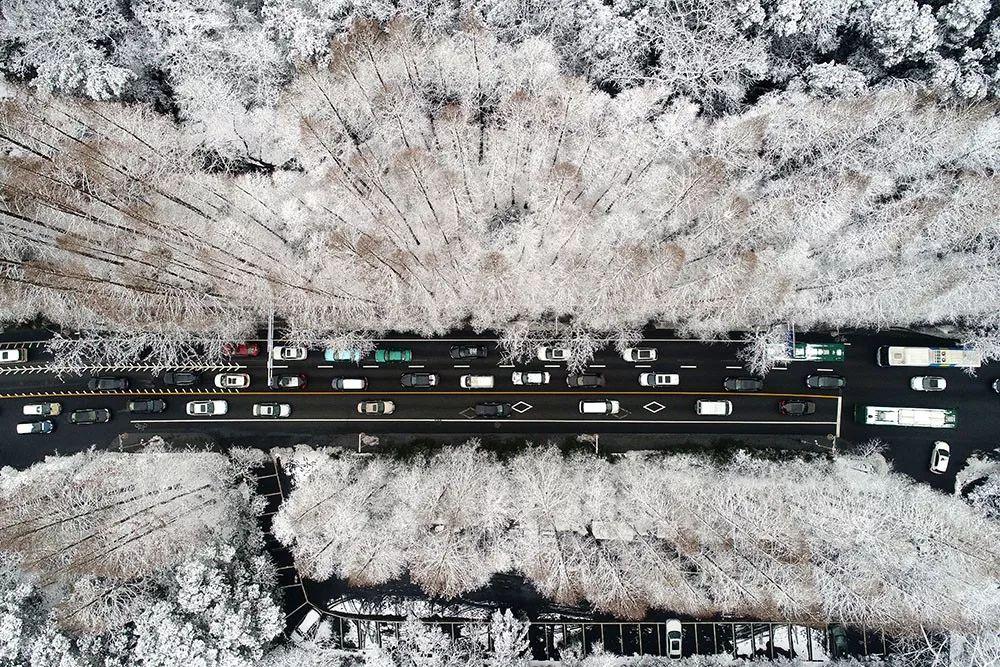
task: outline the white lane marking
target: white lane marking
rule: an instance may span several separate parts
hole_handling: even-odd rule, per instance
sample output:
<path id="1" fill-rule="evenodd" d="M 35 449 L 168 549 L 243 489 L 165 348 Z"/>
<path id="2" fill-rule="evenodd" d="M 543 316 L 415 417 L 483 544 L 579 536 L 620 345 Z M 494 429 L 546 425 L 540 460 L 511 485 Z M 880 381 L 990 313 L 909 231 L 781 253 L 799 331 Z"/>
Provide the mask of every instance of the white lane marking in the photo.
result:
<path id="1" fill-rule="evenodd" d="M 498 367 L 503 368 L 513 368 L 515 367 L 514 364 L 498 364 Z"/>
<path id="2" fill-rule="evenodd" d="M 633 367 L 638 368 L 649 368 L 652 366 L 648 365 L 636 365 Z"/>
<path id="3" fill-rule="evenodd" d="M 457 365 L 457 364 L 452 367 L 456 368 L 470 368 L 470 365 Z"/>
<path id="4" fill-rule="evenodd" d="M 685 369 L 695 369 L 698 367 L 695 365 L 681 365 L 680 368 Z"/>
<path id="5" fill-rule="evenodd" d="M 742 366 L 728 366 L 727 364 L 726 368 L 729 369 L 741 369 L 744 367 Z"/>
<path id="6" fill-rule="evenodd" d="M 850 346 L 853 344 L 849 342 L 847 342 L 842 343 L 846 346 Z"/>
<path id="7" fill-rule="evenodd" d="M 560 365 L 558 364 L 546 364 L 545 367 L 548 368 L 560 368 Z"/>
<path id="8" fill-rule="evenodd" d="M 272 364 L 272 368 L 275 368 L 284 369 L 288 368 L 288 365 L 284 365 Z"/>
<path id="9" fill-rule="evenodd" d="M 407 367 L 412 368 L 423 368 L 426 366 L 422 365 L 410 365 Z"/>
<path id="10" fill-rule="evenodd" d="M 841 420 L 842 400 L 842 396 L 838 394 L 837 399 L 837 419 L 835 433 L 835 437 L 839 438 L 841 430 Z"/>
<path id="11" fill-rule="evenodd" d="M 786 371 L 789 369 L 786 367 L 781 367 L 775 366 L 777 367 L 772 368 L 772 370 Z"/>
<path id="12" fill-rule="evenodd" d="M 380 366 L 376 365 L 364 365 L 363 368 L 377 368 Z"/>
<path id="13" fill-rule="evenodd" d="M 604 368 L 607 366 L 603 364 L 591 364 L 590 367 L 593 368 Z"/>
<path id="14" fill-rule="evenodd" d="M 255 423 L 296 422 L 420 422 L 424 423 L 439 422 L 447 422 L 468 423 L 470 419 L 398 418 L 283 418 L 277 419 L 243 418 L 220 419 L 210 418 L 194 418 L 190 419 L 141 419 L 131 420 L 131 423 L 207 423 L 211 422 L 230 423 L 248 422 Z M 836 425 L 836 421 L 742 421 L 728 420 L 724 421 L 706 420 L 619 420 L 610 423 L 650 424 L 726 424 L 749 425 Z M 608 421 L 603 419 L 518 419 L 509 421 L 536 423 L 591 423 Z M 504 419 L 483 419 L 475 421 L 504 421 Z"/>
<path id="15" fill-rule="evenodd" d="M 817 368 L 816 370 L 819 372 L 833 372 L 834 369 L 830 368 Z"/>

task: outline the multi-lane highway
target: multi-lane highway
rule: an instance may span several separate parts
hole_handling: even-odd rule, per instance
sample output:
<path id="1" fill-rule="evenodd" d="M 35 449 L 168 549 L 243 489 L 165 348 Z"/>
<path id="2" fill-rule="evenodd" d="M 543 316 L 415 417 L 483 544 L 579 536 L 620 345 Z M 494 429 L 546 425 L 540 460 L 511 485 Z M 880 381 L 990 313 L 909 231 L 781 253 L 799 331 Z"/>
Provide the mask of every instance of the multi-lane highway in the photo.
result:
<path id="1" fill-rule="evenodd" d="M 724 378 L 748 376 L 737 356 L 740 345 L 735 340 L 693 341 L 656 331 L 640 344 L 657 350 L 656 362 L 628 362 L 611 349 L 598 353 L 585 372 L 603 375 L 606 385 L 596 389 L 569 388 L 565 364 L 532 359 L 519 363 L 504 362 L 490 337 L 460 336 L 429 340 L 398 336 L 379 341 L 379 347 L 411 350 L 412 358 L 406 362 L 377 363 L 370 356 L 357 363 L 324 361 L 322 350 L 312 350 L 304 361 L 273 362 L 273 374 L 303 374 L 308 378 L 305 389 L 275 390 L 267 386 L 266 345 L 258 357 L 234 358 L 222 366 L 190 367 L 202 380 L 190 387 L 165 387 L 160 374 L 142 366 L 89 369 L 85 375 L 60 375 L 57 362 L 46 356 L 40 335 L 9 333 L 0 348 L 28 348 L 28 362 L 0 367 L 0 463 L 23 466 L 53 451 L 68 452 L 109 445 L 122 433 L 204 435 L 221 444 L 291 444 L 326 434 L 389 433 L 428 434 L 647 434 L 651 445 L 659 434 L 771 434 L 796 437 L 823 446 L 847 446 L 877 436 L 888 443 L 897 467 L 921 479 L 944 485 L 971 450 L 994 448 L 992 420 L 1000 413 L 1000 398 L 988 386 L 996 373 L 984 366 L 975 378 L 955 369 L 879 368 L 874 362 L 876 348 L 886 337 L 846 336 L 847 354 L 845 362 L 791 362 L 770 372 L 760 392 L 730 392 L 723 389 Z M 852 407 L 856 402 L 924 407 L 958 407 L 962 413 L 957 430 L 862 426 L 852 422 Z M 23 404 L 57 400 L 64 408 L 51 435 L 15 435 L 15 424 L 28 419 L 21 414 Z M 946 439 L 953 448 L 952 470 L 945 476 L 931 476 L 926 466 L 933 440 Z M 200 417 L 186 415 L 187 402 L 212 398 L 228 401 L 228 412 L 224 416 Z M 85 426 L 69 424 L 68 413 L 86 407 L 111 409 L 110 423 Z M 849 380 L 846 390 L 808 390 L 804 378 L 816 373 L 838 373 Z M 909 378 L 923 373 L 947 377 L 948 391 L 933 393 L 911 391 Z M 609 399 L 621 405 L 616 415 L 580 415 L 577 404 L 583 399 Z M 252 405 L 264 402 L 290 403 L 293 412 L 285 419 L 264 419 L 252 416 Z M 483 343 L 491 348 L 486 359 L 450 359 L 451 346 L 468 342 Z M 696 415 L 695 404 L 698 399 L 727 399 L 733 403 L 731 416 Z M 816 403 L 815 414 L 787 417 L 778 412 L 778 401 L 794 397 Z M 131 384 L 126 391 L 89 391 L 86 384 L 91 376 L 126 377 Z M 143 397 L 164 399 L 168 407 L 160 414 L 133 414 L 126 410 L 127 401 Z M 216 373 L 249 373 L 250 387 L 223 391 L 212 384 Z M 511 416 L 501 419 L 476 418 L 473 407 L 480 402 L 510 403 Z M 638 375 L 651 371 L 678 374 L 681 383 L 668 387 L 641 387 Z M 400 379 L 404 373 L 435 373 L 440 377 L 437 386 L 423 389 L 402 387 Z M 362 400 L 390 400 L 396 405 L 392 415 L 365 416 L 355 409 Z M 550 383 L 537 386 L 514 385 L 510 374 L 517 371 L 544 371 L 551 375 Z M 494 387 L 487 390 L 462 389 L 458 379 L 464 374 L 493 375 Z M 366 377 L 368 385 L 364 391 L 339 391 L 330 386 L 336 377 Z M 910 335 L 907 344 L 943 344 Z"/>

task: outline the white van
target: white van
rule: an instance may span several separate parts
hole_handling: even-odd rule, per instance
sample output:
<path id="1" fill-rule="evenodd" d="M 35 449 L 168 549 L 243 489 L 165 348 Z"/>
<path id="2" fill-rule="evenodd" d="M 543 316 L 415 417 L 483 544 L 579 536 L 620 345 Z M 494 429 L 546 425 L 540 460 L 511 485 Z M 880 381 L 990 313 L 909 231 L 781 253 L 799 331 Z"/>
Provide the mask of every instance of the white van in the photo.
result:
<path id="1" fill-rule="evenodd" d="M 492 389 L 494 386 L 494 376 L 490 375 L 463 375 L 460 379 L 460 387 L 467 389 Z"/>
<path id="2" fill-rule="evenodd" d="M 709 400 L 701 399 L 696 402 L 696 413 L 699 415 L 728 416 L 732 414 L 732 403 L 728 400 Z"/>
<path id="3" fill-rule="evenodd" d="M 579 402 L 579 412 L 582 414 L 592 414 L 611 415 L 618 414 L 620 410 L 620 403 L 616 400 L 583 400 Z"/>
<path id="4" fill-rule="evenodd" d="M 367 379 L 364 377 L 337 377 L 332 380 L 331 385 L 334 390 L 346 390 L 350 391 L 355 390 L 365 390 L 367 387 Z"/>

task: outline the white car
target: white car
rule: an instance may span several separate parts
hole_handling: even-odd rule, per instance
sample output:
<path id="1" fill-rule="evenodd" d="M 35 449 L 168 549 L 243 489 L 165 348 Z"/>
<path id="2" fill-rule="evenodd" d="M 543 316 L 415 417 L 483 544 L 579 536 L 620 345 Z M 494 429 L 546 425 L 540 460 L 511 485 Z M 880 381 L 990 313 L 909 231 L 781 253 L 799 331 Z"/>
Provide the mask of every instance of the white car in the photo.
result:
<path id="1" fill-rule="evenodd" d="M 191 416 L 206 416 L 225 415 L 228 410 L 228 403 L 224 400 L 200 400 L 196 401 L 187 402 L 186 409 L 187 414 Z"/>
<path id="2" fill-rule="evenodd" d="M 18 423 L 16 427 L 16 432 L 19 434 L 46 434 L 51 433 L 54 429 L 54 423 L 50 420 L 42 420 L 44 421 L 32 422 L 26 422 Z"/>
<path id="3" fill-rule="evenodd" d="M 933 447 L 929 469 L 932 473 L 939 474 L 946 472 L 949 464 L 950 454 L 950 448 L 947 442 L 941 441 L 936 441 Z"/>
<path id="4" fill-rule="evenodd" d="M 460 387 L 467 389 L 492 389 L 494 386 L 494 376 L 490 375 L 463 375 L 460 379 Z"/>
<path id="5" fill-rule="evenodd" d="M 657 352 L 655 348 L 628 348 L 624 351 L 623 356 L 624 360 L 628 362 L 649 362 L 656 361 L 657 357 Z"/>
<path id="6" fill-rule="evenodd" d="M 579 410 L 580 414 L 591 414 L 614 415 L 619 413 L 620 409 L 620 403 L 616 400 L 583 400 L 579 402 Z"/>
<path id="7" fill-rule="evenodd" d="M 531 371 L 513 372 L 511 377 L 513 385 L 541 385 L 550 383 L 551 376 L 549 372 Z"/>
<path id="8" fill-rule="evenodd" d="M 732 415 L 732 403 L 728 400 L 713 400 L 701 399 L 696 402 L 696 414 L 701 415 L 726 416 Z"/>
<path id="9" fill-rule="evenodd" d="M 292 410 L 290 404 L 286 403 L 257 403 L 253 405 L 252 412 L 253 416 L 257 417 L 278 418 L 282 418 L 290 416 Z"/>
<path id="10" fill-rule="evenodd" d="M 682 645 L 681 641 L 682 633 L 682 629 L 681 622 L 676 619 L 670 619 L 665 624 L 667 643 L 667 654 L 670 659 L 678 659 L 682 657 Z"/>
<path id="11" fill-rule="evenodd" d="M 33 416 L 55 416 L 61 414 L 61 404 L 57 402 L 46 402 L 48 403 L 27 404 L 23 406 L 22 411 L 24 415 Z"/>
<path id="12" fill-rule="evenodd" d="M 17 363 L 27 361 L 27 350 L 20 348 L 9 348 L 7 349 L 0 349 L 0 363 Z"/>
<path id="13" fill-rule="evenodd" d="M 543 361 L 566 361 L 570 356 L 570 351 L 565 348 L 541 346 L 537 350 L 537 359 Z"/>
<path id="14" fill-rule="evenodd" d="M 214 383 L 216 387 L 224 389 L 241 389 L 250 386 L 250 378 L 249 374 L 241 373 L 220 373 L 215 376 Z"/>
<path id="15" fill-rule="evenodd" d="M 646 372 L 639 375 L 638 381 L 641 386 L 652 387 L 674 386 L 679 385 L 679 374 L 673 374 Z"/>
<path id="16" fill-rule="evenodd" d="M 910 383 L 911 389 L 918 391 L 933 392 L 945 390 L 947 385 L 945 378 L 934 376 L 917 376 L 912 378 Z"/>
<path id="17" fill-rule="evenodd" d="M 300 361 L 306 359 L 308 352 L 305 347 L 291 346 L 275 346 L 272 351 L 272 359 L 282 361 Z"/>

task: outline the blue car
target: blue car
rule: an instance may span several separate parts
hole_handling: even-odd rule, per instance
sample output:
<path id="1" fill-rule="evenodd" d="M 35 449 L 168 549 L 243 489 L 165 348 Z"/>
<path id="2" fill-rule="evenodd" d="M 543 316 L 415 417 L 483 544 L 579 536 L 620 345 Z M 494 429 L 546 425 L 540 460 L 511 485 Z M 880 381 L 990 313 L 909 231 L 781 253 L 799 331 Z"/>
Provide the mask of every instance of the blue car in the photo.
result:
<path id="1" fill-rule="evenodd" d="M 329 362 L 351 362 L 358 363 L 361 361 L 362 355 L 359 350 L 326 348 L 324 352 L 324 359 Z"/>

